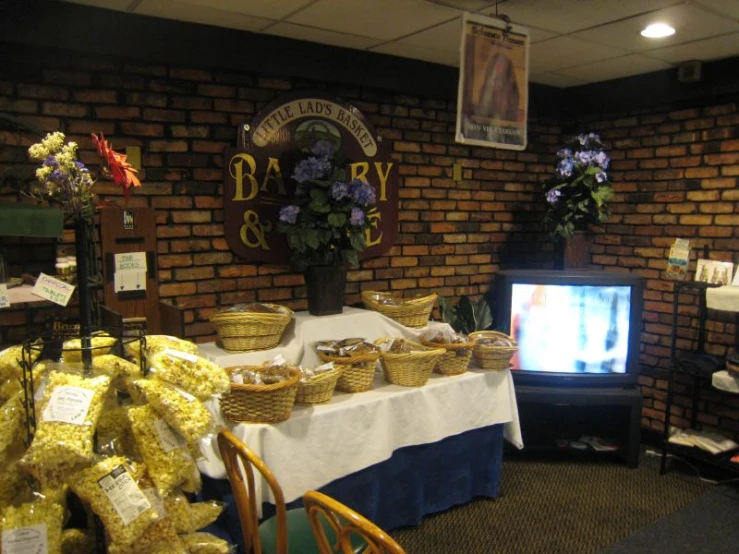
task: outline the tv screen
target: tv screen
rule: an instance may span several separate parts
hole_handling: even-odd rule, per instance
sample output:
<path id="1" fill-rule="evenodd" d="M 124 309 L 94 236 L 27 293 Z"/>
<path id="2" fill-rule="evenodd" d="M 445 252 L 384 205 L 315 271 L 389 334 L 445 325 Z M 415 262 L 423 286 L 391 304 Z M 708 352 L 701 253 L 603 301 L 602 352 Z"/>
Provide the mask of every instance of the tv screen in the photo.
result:
<path id="1" fill-rule="evenodd" d="M 496 275 L 496 327 L 512 336 L 520 346 L 510 363 L 515 382 L 536 385 L 558 385 L 627 386 L 635 384 L 639 371 L 638 362 L 640 343 L 643 279 L 635 275 L 594 271 L 503 270 Z"/>

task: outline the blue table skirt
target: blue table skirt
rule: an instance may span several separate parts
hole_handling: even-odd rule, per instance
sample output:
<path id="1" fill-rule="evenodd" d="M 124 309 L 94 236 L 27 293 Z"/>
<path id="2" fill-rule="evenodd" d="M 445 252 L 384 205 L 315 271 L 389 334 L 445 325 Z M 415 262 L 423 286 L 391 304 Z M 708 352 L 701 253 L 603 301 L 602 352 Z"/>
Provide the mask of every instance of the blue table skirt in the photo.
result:
<path id="1" fill-rule="evenodd" d="M 478 496 L 496 498 L 499 492 L 503 445 L 503 423 L 448 437 L 438 442 L 397 449 L 389 459 L 329 483 L 319 490 L 351 507 L 387 531 L 401 527 L 417 526 L 424 516 L 446 510 L 453 506 L 463 504 Z M 228 481 L 211 479 L 204 476 L 203 496 L 208 499 L 222 499 L 230 504 L 219 522 L 220 535 L 227 533 L 234 542 L 241 543 L 241 533 L 238 515 Z M 274 513 L 274 506 L 265 503 L 262 510 L 266 518 Z M 288 504 L 289 508 L 302 506 L 302 500 L 298 499 Z"/>

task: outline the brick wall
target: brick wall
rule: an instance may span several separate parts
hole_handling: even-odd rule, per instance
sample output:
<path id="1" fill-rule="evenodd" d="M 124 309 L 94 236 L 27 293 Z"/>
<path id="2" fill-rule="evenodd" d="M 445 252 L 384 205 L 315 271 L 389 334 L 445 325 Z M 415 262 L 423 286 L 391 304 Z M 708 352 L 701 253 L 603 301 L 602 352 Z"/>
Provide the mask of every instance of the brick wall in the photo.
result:
<path id="1" fill-rule="evenodd" d="M 629 271 L 645 276 L 647 284 L 644 301 L 644 327 L 642 335 L 642 374 L 639 380 L 644 397 L 643 426 L 656 430 L 663 429 L 673 306 L 673 283 L 664 276 L 668 250 L 676 237 L 690 239 L 693 247 L 690 270 L 692 276 L 696 260 L 707 246 L 712 259 L 739 262 L 739 217 L 737 179 L 739 172 L 739 112 L 736 95 L 724 99 L 684 102 L 674 106 L 660 106 L 639 112 L 591 116 L 575 123 L 578 128 L 601 132 L 613 160 L 611 176 L 617 195 L 606 234 L 598 235 L 592 262 L 610 271 Z M 736 397 L 707 388 L 701 396 L 698 420 L 706 426 L 739 432 L 739 404 Z M 707 326 L 707 352 L 720 356 L 734 351 L 737 341 L 737 326 L 734 314 L 709 310 Z M 680 294 L 677 350 L 686 351 L 695 348 L 698 334 L 698 299 L 694 294 Z M 686 411 L 690 406 L 690 397 L 681 393 L 674 402 L 672 424 L 688 426 Z M 681 379 L 677 390 L 685 393 L 688 381 Z"/>
<path id="2" fill-rule="evenodd" d="M 663 419 L 671 317 L 672 283 L 663 276 L 667 251 L 676 236 L 710 247 L 712 258 L 737 261 L 736 176 L 739 172 L 736 98 L 703 100 L 677 106 L 660 106 L 633 113 L 601 114 L 575 119 L 544 120 L 532 117 L 529 123 L 529 147 L 523 152 L 475 148 L 454 144 L 455 101 L 364 87 L 351 87 L 235 71 L 132 62 L 53 52 L 5 69 L 0 75 L 0 109 L 46 131 L 61 130 L 81 145 L 83 162 L 97 164 L 88 133 L 103 131 L 116 147 L 141 145 L 143 156 L 142 188 L 135 190 L 129 205 L 157 208 L 158 266 L 161 297 L 185 309 L 188 336 L 198 341 L 212 340 L 214 331 L 207 318 L 219 307 L 254 300 L 282 302 L 298 310 L 306 307 L 302 276 L 280 267 L 243 262 L 230 252 L 223 237 L 223 149 L 235 142 L 235 125 L 250 119 L 266 103 L 289 89 L 320 89 L 335 93 L 357 106 L 393 146 L 394 158 L 400 162 L 399 236 L 396 244 L 386 256 L 366 261 L 348 275 L 347 304 L 359 304 L 361 289 L 391 290 L 410 295 L 434 290 L 446 298 L 485 293 L 500 265 L 551 265 L 553 248 L 539 227 L 544 206 L 538 184 L 549 176 L 553 153 L 571 131 L 592 130 L 601 133 L 613 158 L 612 177 L 617 194 L 606 233 L 597 236 L 593 262 L 606 270 L 635 272 L 646 277 L 641 387 L 645 397 L 643 426 L 659 430 Z M 739 431 L 738 403 L 727 395 L 709 391 L 701 400 L 701 422 Z M 708 351 L 721 355 L 734 345 L 736 328 L 733 315 L 711 313 Z M 17 163 L 35 136 L 0 131 L 2 164 Z M 697 301 L 686 298 L 679 319 L 680 350 L 693 347 L 696 334 Z M 23 335 L 22 317 L 11 311 L 0 314 L 5 341 Z M 15 265 L 29 264 L 27 243 L 1 239 Z M 121 191 L 105 181 L 96 185 L 101 196 L 121 202 Z M 463 181 L 456 183 L 451 179 L 453 163 L 463 164 Z M 679 424 L 688 400 L 681 395 L 675 411 Z"/>
<path id="3" fill-rule="evenodd" d="M 393 147 L 393 156 L 400 164 L 399 237 L 389 255 L 365 261 L 348 275 L 347 304 L 359 304 L 361 289 L 390 290 L 409 295 L 434 291 L 446 297 L 486 293 L 501 259 L 551 262 L 551 247 L 535 245 L 544 238 L 533 223 L 543 207 L 539 201 L 538 182 L 546 176 L 550 159 L 559 142 L 560 128 L 554 123 L 530 121 L 530 148 L 520 153 L 463 146 L 454 143 L 455 100 L 406 95 L 367 88 L 353 88 L 242 73 L 165 65 L 150 65 L 56 53 L 34 58 L 34 67 L 11 68 L 0 82 L 0 111 L 11 113 L 45 131 L 61 130 L 80 145 L 80 158 L 94 170 L 98 161 L 88 133 L 104 132 L 116 148 L 141 146 L 143 159 L 142 188 L 134 190 L 129 205 L 157 208 L 159 296 L 185 309 L 188 337 L 202 341 L 215 338 L 209 318 L 219 307 L 247 301 L 277 301 L 301 310 L 306 307 L 303 277 L 282 267 L 248 263 L 231 253 L 223 236 L 223 150 L 234 143 L 236 124 L 250 120 L 268 101 L 291 89 L 325 89 L 355 104 Z M 25 148 L 37 139 L 34 135 L 2 132 L 2 160 L 25 160 Z M 95 187 L 103 198 L 122 202 L 120 189 L 102 180 Z M 463 164 L 463 181 L 452 181 L 452 164 Z M 22 249 L 10 249 L 11 265 L 20 265 Z M 14 339 L 22 331 L 19 327 L 5 337 Z"/>

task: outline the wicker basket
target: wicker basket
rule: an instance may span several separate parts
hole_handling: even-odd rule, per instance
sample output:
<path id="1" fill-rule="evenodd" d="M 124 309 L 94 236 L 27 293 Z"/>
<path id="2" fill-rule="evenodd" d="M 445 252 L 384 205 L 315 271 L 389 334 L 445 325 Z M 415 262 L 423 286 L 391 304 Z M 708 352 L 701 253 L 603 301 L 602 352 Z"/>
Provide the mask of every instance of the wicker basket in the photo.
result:
<path id="1" fill-rule="evenodd" d="M 465 373 L 467 370 L 473 353 L 474 341 L 461 343 L 439 343 L 427 341 L 421 339 L 421 344 L 427 347 L 436 348 L 444 348 L 446 352 L 441 356 L 434 369 L 435 372 L 445 375 L 457 375 Z"/>
<path id="2" fill-rule="evenodd" d="M 476 341 L 473 353 L 481 368 L 493 370 L 503 370 L 508 368 L 510 364 L 510 360 L 518 349 L 516 341 L 504 333 L 496 331 L 475 331 L 468 336 Z M 477 339 L 504 339 L 511 342 L 513 346 L 502 346 L 482 345 L 477 343 Z"/>
<path id="3" fill-rule="evenodd" d="M 393 319 L 404 326 L 413 328 L 424 327 L 428 322 L 435 303 L 437 298 L 437 294 L 433 293 L 426 296 L 410 299 L 396 298 L 387 293 L 372 291 L 363 291 L 362 294 L 363 303 L 367 309 L 373 310 Z M 378 302 L 378 296 L 382 298 L 393 298 L 394 303 L 389 304 Z"/>
<path id="4" fill-rule="evenodd" d="M 223 395 L 220 400 L 221 412 L 229 419 L 236 422 L 261 423 L 273 423 L 283 421 L 290 417 L 298 389 L 300 373 L 297 369 L 289 369 L 289 380 L 273 384 L 245 384 L 231 383 L 231 391 Z M 238 366 L 225 369 L 230 375 L 234 370 L 247 368 L 257 372 L 265 368 L 257 366 Z"/>
<path id="5" fill-rule="evenodd" d="M 336 366 L 333 370 L 327 371 L 319 374 L 313 377 L 307 382 L 299 382 L 296 398 L 294 402 L 302 404 L 315 404 L 324 403 L 330 401 L 339 379 L 342 373 L 342 366 Z"/>
<path id="6" fill-rule="evenodd" d="M 280 343 L 284 330 L 292 318 L 293 312 L 287 307 L 275 304 L 264 304 L 279 311 L 279 313 L 247 312 L 223 312 L 213 315 L 210 320 L 215 327 L 224 349 L 230 352 L 239 352 L 268 349 L 275 347 Z"/>
<path id="7" fill-rule="evenodd" d="M 431 348 L 409 341 L 410 345 L 414 348 L 414 352 L 402 353 L 382 352 L 380 358 L 384 376 L 386 381 L 392 384 L 409 387 L 419 387 L 425 385 L 439 360 L 446 351 L 442 348 Z M 392 338 L 384 337 L 377 340 L 375 344 L 379 344 Z"/>
<path id="8" fill-rule="evenodd" d="M 352 393 L 363 392 L 371 389 L 374 381 L 376 362 L 380 355 L 379 352 L 374 352 L 359 354 L 349 357 L 330 356 L 318 351 L 319 357 L 325 362 L 333 362 L 337 367 L 341 369 L 341 374 L 337 380 L 336 389 L 340 391 Z"/>

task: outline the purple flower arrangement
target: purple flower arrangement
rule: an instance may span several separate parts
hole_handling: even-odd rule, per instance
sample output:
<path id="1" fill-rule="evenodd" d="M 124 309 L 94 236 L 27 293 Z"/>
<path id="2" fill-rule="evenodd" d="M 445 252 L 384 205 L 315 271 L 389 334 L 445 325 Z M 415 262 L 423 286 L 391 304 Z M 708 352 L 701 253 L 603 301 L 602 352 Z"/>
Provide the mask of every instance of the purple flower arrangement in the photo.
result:
<path id="1" fill-rule="evenodd" d="M 576 135 L 567 142 L 566 146 L 557 152 L 553 177 L 542 186 L 548 207 L 544 222 L 547 230 L 553 238 L 567 238 L 576 231 L 587 230 L 605 223 L 610 215 L 608 203 L 613 197 L 614 192 L 608 181 L 607 171 L 610 161 L 598 134 L 592 133 Z"/>
<path id="2" fill-rule="evenodd" d="M 296 184 L 295 193 L 291 203 L 282 207 L 279 213 L 278 231 L 284 233 L 291 251 L 290 262 L 294 269 L 301 271 L 313 265 L 348 266 L 358 266 L 358 254 L 366 249 L 365 232 L 370 226 L 368 214 L 376 205 L 376 193 L 372 185 L 359 179 L 347 183 L 344 165 L 341 161 L 341 153 L 336 151 L 333 143 L 327 140 L 318 140 L 311 146 L 309 155 L 296 164 L 292 177 Z"/>

